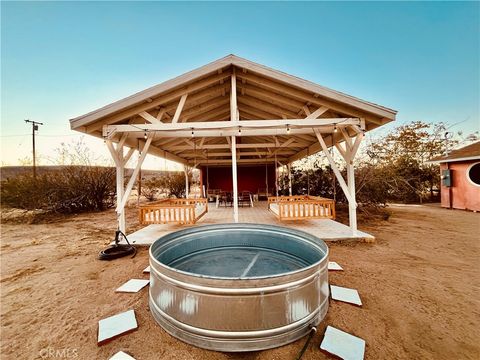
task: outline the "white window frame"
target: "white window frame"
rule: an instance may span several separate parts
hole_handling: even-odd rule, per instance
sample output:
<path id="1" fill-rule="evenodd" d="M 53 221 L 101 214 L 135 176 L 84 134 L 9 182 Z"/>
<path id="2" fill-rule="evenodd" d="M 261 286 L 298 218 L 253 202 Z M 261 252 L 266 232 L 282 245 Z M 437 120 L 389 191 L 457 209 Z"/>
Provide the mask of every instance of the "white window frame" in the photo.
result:
<path id="1" fill-rule="evenodd" d="M 477 162 L 470 164 L 466 171 L 466 176 L 468 181 L 473 185 L 477 187 L 480 187 L 480 184 L 475 183 L 470 177 L 470 171 L 472 167 L 476 165 L 480 165 L 480 162 Z"/>

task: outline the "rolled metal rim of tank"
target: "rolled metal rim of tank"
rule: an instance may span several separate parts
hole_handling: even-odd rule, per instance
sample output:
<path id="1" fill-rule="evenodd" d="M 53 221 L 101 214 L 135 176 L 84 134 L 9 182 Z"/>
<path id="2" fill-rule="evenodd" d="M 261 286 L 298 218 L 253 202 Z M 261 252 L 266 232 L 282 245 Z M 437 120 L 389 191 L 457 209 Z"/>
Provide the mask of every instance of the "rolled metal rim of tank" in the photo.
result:
<path id="1" fill-rule="evenodd" d="M 157 322 L 171 335 L 196 346 L 212 350 L 234 352 L 262 350 L 284 345 L 308 334 L 312 326 L 317 326 L 327 313 L 329 292 L 328 279 L 328 248 L 323 241 L 305 232 L 272 225 L 236 223 L 200 226 L 171 233 L 155 241 L 150 248 L 150 309 Z M 253 258 L 244 277 L 236 275 L 248 262 L 242 251 L 252 251 L 247 255 Z M 195 271 L 184 271 L 192 266 Z M 253 276 L 247 276 L 252 268 Z M 278 273 L 269 273 L 273 269 Z"/>
<path id="2" fill-rule="evenodd" d="M 177 273 L 204 279 L 240 280 L 249 279 L 247 280 L 266 279 L 274 277 L 281 277 L 287 274 L 291 275 L 305 271 L 316 266 L 329 256 L 329 250 L 325 242 L 313 235 L 303 231 L 280 226 L 248 223 L 225 223 L 221 224 L 197 226 L 192 228 L 184 229 L 167 234 L 158 239 L 150 246 L 149 253 L 150 260 L 156 264 L 156 265 Z M 156 253 L 173 242 L 177 242 L 183 238 L 192 236 L 197 233 L 206 233 L 212 231 L 224 231 L 227 230 L 246 230 L 269 231 L 273 233 L 281 232 L 297 238 L 302 241 L 307 241 L 312 245 L 318 247 L 323 252 L 323 256 L 319 260 L 300 269 L 284 273 L 273 275 L 255 276 L 246 278 L 238 277 L 212 276 L 206 275 L 180 270 L 161 262 L 157 258 Z"/>

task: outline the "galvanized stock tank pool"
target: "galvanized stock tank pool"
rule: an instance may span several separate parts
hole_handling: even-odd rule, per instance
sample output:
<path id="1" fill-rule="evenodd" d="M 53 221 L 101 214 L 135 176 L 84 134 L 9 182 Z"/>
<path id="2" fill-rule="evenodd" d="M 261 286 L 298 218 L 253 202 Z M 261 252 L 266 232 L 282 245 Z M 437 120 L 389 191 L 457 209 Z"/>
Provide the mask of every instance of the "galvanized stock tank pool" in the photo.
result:
<path id="1" fill-rule="evenodd" d="M 307 334 L 312 326 L 318 325 L 328 311 L 328 248 L 323 241 L 305 232 L 277 226 L 254 224 L 220 224 L 195 227 L 169 234 L 155 241 L 150 250 L 150 309 L 157 322 L 171 335 L 196 346 L 219 351 L 252 351 L 280 346 L 293 341 Z"/>

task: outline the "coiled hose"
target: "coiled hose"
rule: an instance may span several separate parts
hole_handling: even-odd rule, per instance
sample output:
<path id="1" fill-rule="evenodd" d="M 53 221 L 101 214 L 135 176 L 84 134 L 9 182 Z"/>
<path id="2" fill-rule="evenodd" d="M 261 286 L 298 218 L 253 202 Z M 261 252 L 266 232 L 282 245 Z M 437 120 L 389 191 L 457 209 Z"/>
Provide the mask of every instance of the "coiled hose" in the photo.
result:
<path id="1" fill-rule="evenodd" d="M 135 247 L 130 244 L 125 234 L 121 231 L 117 229 L 115 236 L 115 243 L 107 248 L 100 252 L 98 256 L 99 260 L 111 260 L 126 256 L 132 254 L 132 258 L 135 257 L 137 251 Z M 127 244 L 119 244 L 119 238 L 121 234 L 125 240 Z"/>

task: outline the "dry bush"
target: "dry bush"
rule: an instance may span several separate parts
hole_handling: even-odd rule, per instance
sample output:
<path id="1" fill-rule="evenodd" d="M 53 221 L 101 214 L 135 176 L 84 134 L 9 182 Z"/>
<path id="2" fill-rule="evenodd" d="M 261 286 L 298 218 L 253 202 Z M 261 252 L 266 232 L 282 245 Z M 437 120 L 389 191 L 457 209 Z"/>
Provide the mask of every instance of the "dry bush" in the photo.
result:
<path id="1" fill-rule="evenodd" d="M 6 206 L 29 210 L 40 209 L 50 212 L 63 213 L 75 213 L 85 211 L 100 211 L 113 206 L 115 201 L 115 169 L 110 167 L 91 166 L 102 161 L 84 144 L 83 139 L 69 144 L 62 143 L 61 148 L 55 149 L 57 157 L 51 160 L 56 166 L 50 170 L 43 170 L 35 180 L 31 174 L 22 174 L 1 182 L 1 203 Z"/>
<path id="2" fill-rule="evenodd" d="M 158 178 L 155 177 L 142 181 L 141 191 L 141 195 L 143 195 L 148 201 L 152 201 L 156 200 L 157 196 L 161 191 L 161 187 L 162 183 L 161 182 Z"/>
<path id="3" fill-rule="evenodd" d="M 42 209 L 50 212 L 67 213 L 75 213 L 85 211 L 100 211 L 113 206 L 115 199 L 115 170 L 111 168 L 92 166 L 66 166 L 59 170 L 55 170 L 42 174 L 35 179 L 30 175 L 25 174 L 2 182 L 1 191 L 1 201 L 2 205 L 23 209 Z"/>
<path id="4" fill-rule="evenodd" d="M 169 174 L 160 178 L 159 179 L 159 185 L 162 190 L 167 193 L 167 197 L 173 197 L 180 198 L 185 196 L 185 177 L 184 173 L 180 172 L 173 172 Z"/>
<path id="5" fill-rule="evenodd" d="M 381 217 L 389 217 L 382 210 L 388 202 L 418 202 L 439 200 L 440 174 L 438 164 L 431 164 L 428 160 L 443 153 L 445 149 L 445 137 L 447 129 L 443 123 L 433 124 L 419 121 L 415 121 L 396 128 L 378 139 L 372 141 L 370 145 L 360 150 L 356 157 L 355 172 L 356 200 L 360 206 L 364 208 L 366 213 L 372 214 L 379 212 Z M 297 163 L 292 170 L 292 186 L 293 194 L 308 194 L 335 199 L 337 203 L 347 203 L 346 198 L 329 165 L 327 165 L 323 154 L 319 153 Z M 453 147 L 459 144 L 471 142 L 478 139 L 478 131 L 463 138 L 461 133 L 449 139 L 449 146 Z M 288 194 L 288 177 L 286 173 L 280 180 L 280 193 L 284 195 Z M 346 172 L 344 162 L 340 161 L 337 165 L 346 180 Z"/>

